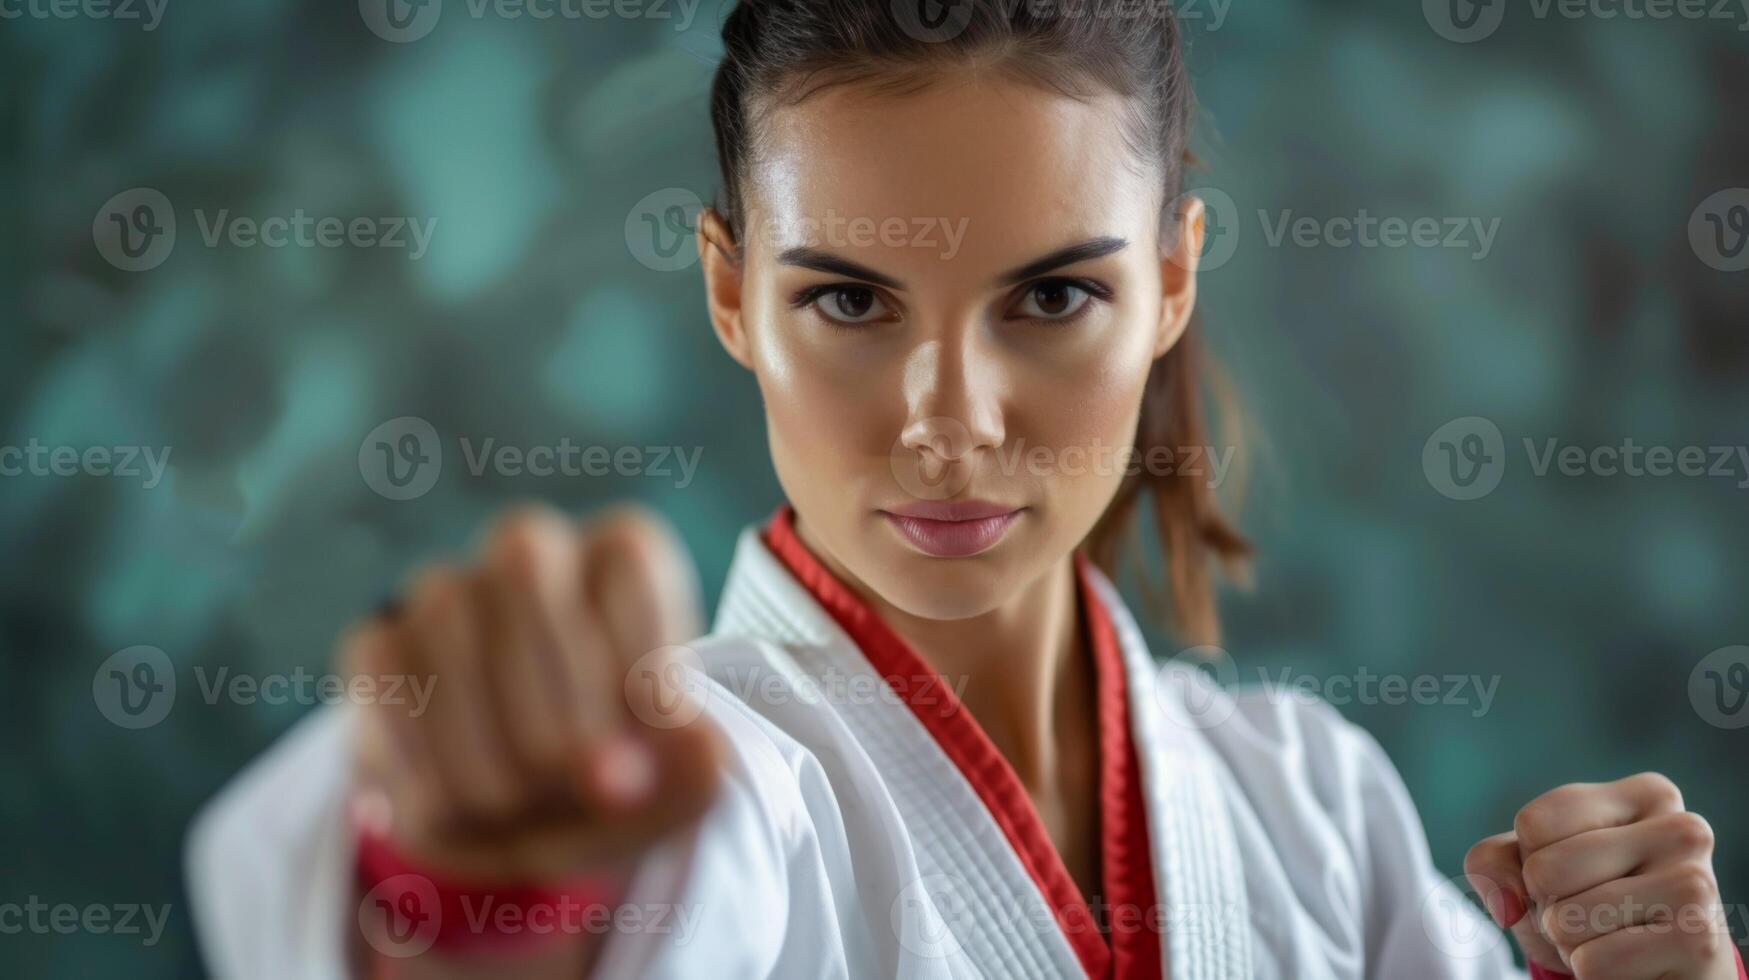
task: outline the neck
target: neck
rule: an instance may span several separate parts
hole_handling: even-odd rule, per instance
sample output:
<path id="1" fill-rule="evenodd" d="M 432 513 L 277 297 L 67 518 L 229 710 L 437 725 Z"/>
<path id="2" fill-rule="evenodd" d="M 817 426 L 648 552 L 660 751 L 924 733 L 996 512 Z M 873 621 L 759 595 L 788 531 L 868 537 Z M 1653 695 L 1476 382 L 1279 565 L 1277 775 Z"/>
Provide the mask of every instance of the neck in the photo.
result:
<path id="1" fill-rule="evenodd" d="M 935 620 L 912 615 L 886 601 L 831 557 L 798 521 L 797 534 L 810 550 L 942 675 L 947 685 L 961 694 L 966 709 L 996 745 L 1028 789 L 1040 789 L 1055 781 L 1063 729 L 1088 724 L 1086 709 L 1092 702 L 1092 681 L 1080 626 L 1079 589 L 1072 556 L 1066 556 L 999 606 L 980 615 L 956 620 Z"/>

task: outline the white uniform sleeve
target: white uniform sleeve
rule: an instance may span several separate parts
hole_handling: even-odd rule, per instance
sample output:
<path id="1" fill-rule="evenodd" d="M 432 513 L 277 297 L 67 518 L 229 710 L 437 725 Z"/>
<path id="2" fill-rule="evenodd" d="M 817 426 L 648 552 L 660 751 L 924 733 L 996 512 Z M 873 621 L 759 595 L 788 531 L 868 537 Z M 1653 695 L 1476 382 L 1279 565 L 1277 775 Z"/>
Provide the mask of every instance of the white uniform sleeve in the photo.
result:
<path id="1" fill-rule="evenodd" d="M 1300 702 L 1301 723 L 1313 791 L 1322 799 L 1351 853 L 1362 895 L 1367 977 L 1477 978 L 1524 977 L 1512 963 L 1512 941 L 1466 896 L 1473 893 L 1462 874 L 1447 877 L 1434 866 L 1419 816 L 1399 773 L 1375 738 L 1322 701 Z"/>
<path id="2" fill-rule="evenodd" d="M 810 810 L 836 801 L 806 795 L 793 766 L 773 745 L 758 720 L 727 695 L 711 699 L 711 718 L 724 728 L 728 750 L 719 797 L 697 828 L 658 848 L 646 859 L 606 939 L 597 974 L 609 977 L 843 977 L 850 973 L 843 926 Z M 350 770 L 353 709 L 320 708 L 280 739 L 203 810 L 190 829 L 185 870 L 206 967 L 220 978 L 334 978 L 355 975 L 349 958 L 358 920 L 352 870 L 355 856 L 343 815 Z"/>

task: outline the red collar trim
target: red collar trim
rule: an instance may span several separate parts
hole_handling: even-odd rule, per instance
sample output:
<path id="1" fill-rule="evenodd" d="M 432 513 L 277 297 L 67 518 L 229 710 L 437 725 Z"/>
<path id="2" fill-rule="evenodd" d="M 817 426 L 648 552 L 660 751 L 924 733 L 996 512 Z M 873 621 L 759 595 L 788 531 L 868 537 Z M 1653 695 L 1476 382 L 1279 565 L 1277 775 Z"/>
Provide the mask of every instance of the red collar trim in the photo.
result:
<path id="1" fill-rule="evenodd" d="M 1110 941 L 1097 929 L 1088 905 L 1063 862 L 1017 774 L 937 671 L 813 555 L 795 532 L 793 508 L 786 503 L 777 508 L 764 533 L 764 542 L 855 642 L 871 665 L 902 698 L 976 791 L 1054 911 L 1061 929 L 1091 979 L 1162 976 L 1159 913 L 1150 854 L 1146 813 L 1126 699 L 1123 658 L 1111 620 L 1092 589 L 1086 558 L 1075 553 L 1077 578 L 1094 661 L 1099 732 L 1101 860 Z"/>

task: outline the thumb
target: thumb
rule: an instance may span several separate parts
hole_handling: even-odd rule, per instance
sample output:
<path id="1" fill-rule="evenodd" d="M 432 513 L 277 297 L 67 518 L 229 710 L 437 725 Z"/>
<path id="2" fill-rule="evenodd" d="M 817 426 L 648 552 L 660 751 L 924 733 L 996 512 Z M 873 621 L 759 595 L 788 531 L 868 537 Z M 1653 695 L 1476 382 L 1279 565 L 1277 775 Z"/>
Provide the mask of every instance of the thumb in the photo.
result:
<path id="1" fill-rule="evenodd" d="M 1559 951 L 1541 933 L 1535 912 L 1529 904 L 1523 879 L 1522 860 L 1516 833 L 1508 832 L 1483 839 L 1471 848 L 1464 859 L 1464 869 L 1469 882 L 1481 897 L 1491 917 L 1503 928 L 1508 928 L 1526 957 L 1537 964 L 1559 971 L 1566 969 Z"/>

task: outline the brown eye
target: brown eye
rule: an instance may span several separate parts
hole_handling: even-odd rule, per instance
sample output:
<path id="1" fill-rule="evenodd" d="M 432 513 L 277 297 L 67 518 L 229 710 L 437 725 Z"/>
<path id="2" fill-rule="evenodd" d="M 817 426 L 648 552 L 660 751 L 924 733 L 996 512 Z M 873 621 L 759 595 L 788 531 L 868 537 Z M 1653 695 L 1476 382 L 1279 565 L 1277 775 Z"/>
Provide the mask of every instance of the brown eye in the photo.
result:
<path id="1" fill-rule="evenodd" d="M 872 288 L 858 286 L 840 286 L 825 291 L 816 299 L 816 306 L 824 316 L 835 321 L 854 324 L 871 322 L 886 315 L 886 308 Z"/>
<path id="2" fill-rule="evenodd" d="M 1054 320 L 1067 319 L 1080 311 L 1090 297 L 1089 291 L 1067 280 L 1057 279 L 1038 282 L 1029 288 L 1018 311 L 1020 316 L 1036 319 Z"/>

